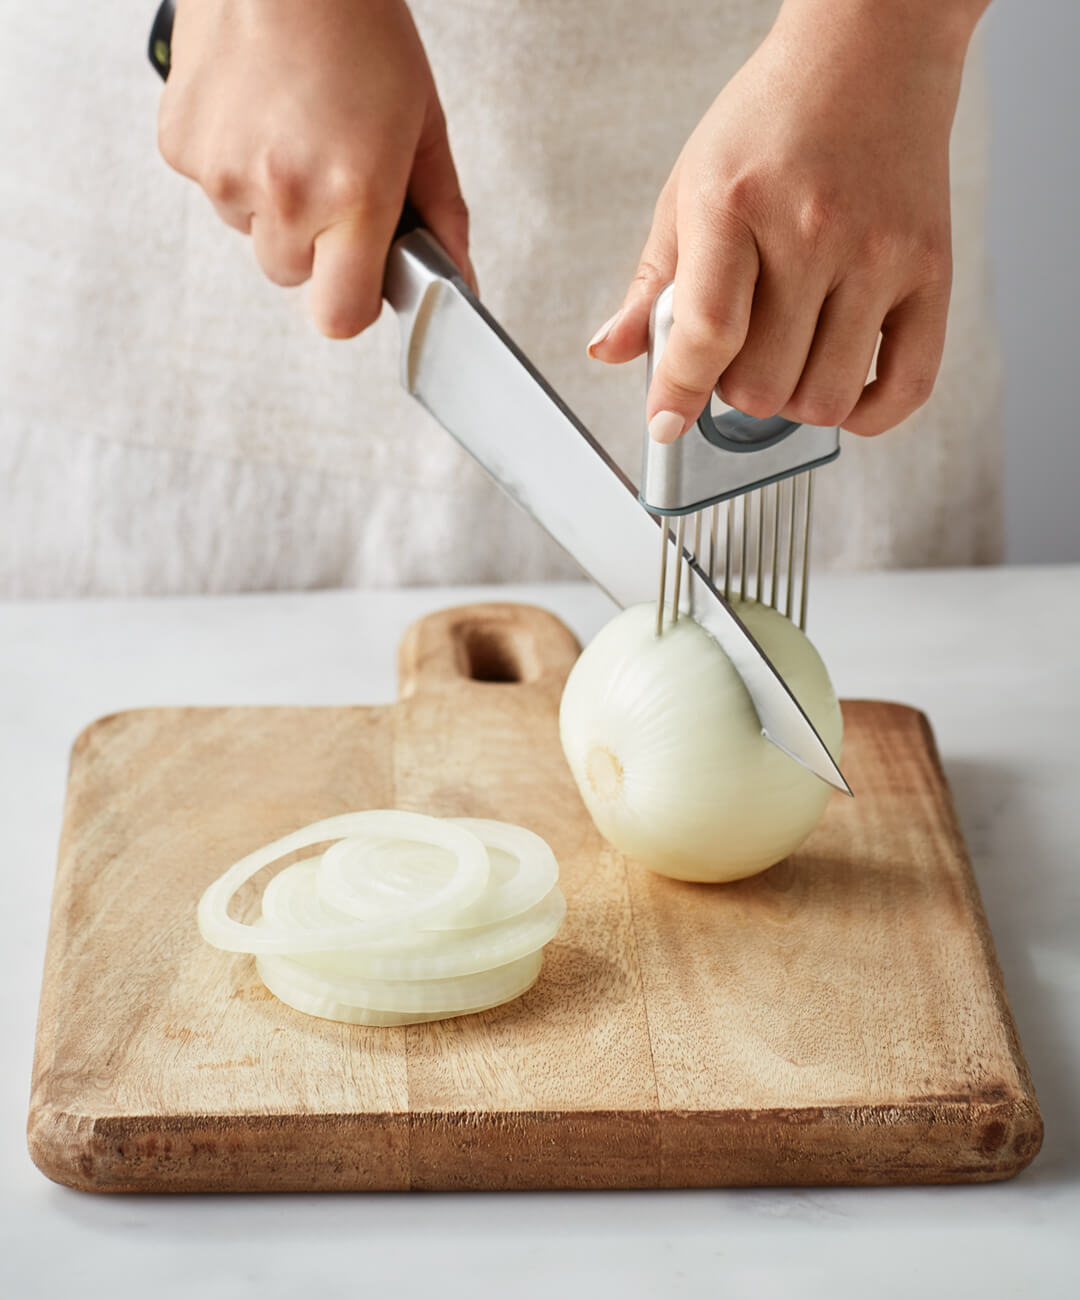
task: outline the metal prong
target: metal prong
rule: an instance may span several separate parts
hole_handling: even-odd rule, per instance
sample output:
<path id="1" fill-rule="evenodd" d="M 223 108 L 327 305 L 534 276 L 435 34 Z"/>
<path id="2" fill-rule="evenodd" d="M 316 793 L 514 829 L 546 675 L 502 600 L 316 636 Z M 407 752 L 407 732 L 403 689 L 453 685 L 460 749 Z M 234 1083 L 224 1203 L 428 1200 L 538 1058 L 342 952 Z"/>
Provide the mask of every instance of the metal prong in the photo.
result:
<path id="1" fill-rule="evenodd" d="M 702 513 L 699 509 L 695 514 L 694 539 L 693 554 L 694 560 L 700 564 L 701 552 L 702 522 Z"/>
<path id="2" fill-rule="evenodd" d="M 746 492 L 741 499 L 741 509 L 742 519 L 740 565 L 740 587 L 739 594 L 740 600 L 745 600 L 747 595 L 748 545 L 748 521 L 750 505 L 750 495 Z"/>
<path id="3" fill-rule="evenodd" d="M 676 566 L 673 596 L 671 620 L 673 624 L 678 621 L 679 611 L 679 604 L 682 578 L 685 525 L 686 515 L 679 515 L 676 531 Z"/>
<path id="4" fill-rule="evenodd" d="M 709 547 L 709 563 L 708 567 L 710 580 L 715 579 L 716 567 L 716 555 L 718 547 L 718 532 L 719 506 L 715 503 L 711 508 L 711 521 Z"/>
<path id="5" fill-rule="evenodd" d="M 670 530 L 669 520 L 667 516 L 662 516 L 658 519 L 660 524 L 661 548 L 657 611 L 656 635 L 661 637 L 663 630 L 663 622 Z"/>
<path id="6" fill-rule="evenodd" d="M 730 498 L 725 502 L 726 514 L 726 536 L 723 593 L 725 600 L 730 600 L 731 592 L 732 557 L 734 535 L 733 503 Z"/>
<path id="7" fill-rule="evenodd" d="M 792 616 L 794 589 L 795 567 L 795 544 L 797 509 L 797 490 L 796 477 L 790 478 L 790 510 L 789 523 L 786 596 L 785 615 L 789 620 Z"/>
<path id="8" fill-rule="evenodd" d="M 755 598 L 760 604 L 763 600 L 763 577 L 764 543 L 765 490 L 763 486 L 757 493 L 758 522 L 757 541 L 757 561 Z"/>
<path id="9" fill-rule="evenodd" d="M 774 486 L 774 509 L 772 555 L 771 593 L 770 602 L 772 608 L 778 609 L 779 564 L 780 542 L 781 492 L 781 484 L 778 480 Z"/>
<path id="10" fill-rule="evenodd" d="M 813 468 L 806 473 L 805 526 L 804 530 L 802 564 L 802 573 L 799 626 L 802 631 L 806 630 L 808 592 L 812 507 Z"/>

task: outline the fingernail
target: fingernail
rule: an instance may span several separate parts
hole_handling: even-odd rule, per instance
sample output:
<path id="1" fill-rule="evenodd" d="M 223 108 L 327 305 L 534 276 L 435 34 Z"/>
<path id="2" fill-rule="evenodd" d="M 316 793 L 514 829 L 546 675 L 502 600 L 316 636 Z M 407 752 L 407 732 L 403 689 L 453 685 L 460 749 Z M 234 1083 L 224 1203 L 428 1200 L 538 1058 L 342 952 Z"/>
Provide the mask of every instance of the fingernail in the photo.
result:
<path id="1" fill-rule="evenodd" d="M 677 413 L 665 409 L 656 413 L 649 422 L 648 427 L 649 434 L 653 441 L 664 444 L 672 443 L 684 433 L 686 427 L 686 423 L 683 417 Z"/>
<path id="2" fill-rule="evenodd" d="M 587 346 L 587 351 L 590 353 L 605 340 L 622 315 L 622 308 L 614 314 L 600 328 L 592 338 Z"/>

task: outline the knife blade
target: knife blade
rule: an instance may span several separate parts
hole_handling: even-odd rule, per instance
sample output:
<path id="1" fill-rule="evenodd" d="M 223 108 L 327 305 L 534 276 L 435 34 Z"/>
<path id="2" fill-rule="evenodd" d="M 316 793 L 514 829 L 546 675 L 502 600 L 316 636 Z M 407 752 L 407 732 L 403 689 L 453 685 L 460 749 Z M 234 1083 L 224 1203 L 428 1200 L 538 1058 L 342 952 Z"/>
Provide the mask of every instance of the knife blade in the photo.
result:
<path id="1" fill-rule="evenodd" d="M 388 260 L 383 293 L 401 323 L 401 383 L 496 481 L 576 562 L 620 607 L 655 600 L 659 522 L 640 505 L 635 487 L 473 294 L 432 234 L 417 228 L 394 241 Z M 796 761 L 833 786 L 850 795 L 851 790 L 818 733 L 770 661 L 702 569 L 684 552 L 690 575 L 687 585 L 690 612 L 718 643 L 743 679 L 766 737 Z"/>

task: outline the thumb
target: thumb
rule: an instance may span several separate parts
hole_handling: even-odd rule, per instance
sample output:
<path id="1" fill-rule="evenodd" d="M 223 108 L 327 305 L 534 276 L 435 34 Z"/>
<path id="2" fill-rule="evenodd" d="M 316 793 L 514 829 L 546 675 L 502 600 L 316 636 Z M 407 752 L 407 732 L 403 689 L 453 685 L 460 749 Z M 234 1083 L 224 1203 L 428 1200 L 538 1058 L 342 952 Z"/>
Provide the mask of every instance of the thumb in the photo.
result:
<path id="1" fill-rule="evenodd" d="M 650 232 L 642 252 L 638 268 L 626 293 L 622 306 L 616 314 L 598 330 L 587 347 L 590 357 L 609 363 L 624 363 L 645 352 L 648 348 L 649 318 L 653 303 L 660 290 L 674 278 L 677 259 L 677 245 L 674 194 L 669 194 L 670 186 L 665 186 L 657 202 Z"/>
<path id="2" fill-rule="evenodd" d="M 473 289 L 477 291 L 476 277 L 469 255 L 469 214 L 461 189 L 450 148 L 445 118 L 436 100 L 429 112 L 418 144 L 408 185 L 408 197 L 430 231 L 437 238 Z"/>
<path id="3" fill-rule="evenodd" d="M 747 334 L 760 263 L 756 242 L 748 228 L 729 224 L 728 228 L 700 229 L 683 238 L 675 281 L 673 305 L 674 320 L 664 351 L 653 377 L 645 406 L 651 436 L 658 442 L 672 442 L 699 417 L 720 377 L 742 347 Z"/>

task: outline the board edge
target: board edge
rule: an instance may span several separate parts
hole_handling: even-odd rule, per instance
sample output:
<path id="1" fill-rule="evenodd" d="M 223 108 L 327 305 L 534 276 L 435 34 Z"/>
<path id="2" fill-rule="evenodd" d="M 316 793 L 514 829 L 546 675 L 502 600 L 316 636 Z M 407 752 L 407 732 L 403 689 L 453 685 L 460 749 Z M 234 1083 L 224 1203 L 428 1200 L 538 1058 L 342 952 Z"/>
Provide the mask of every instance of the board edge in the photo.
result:
<path id="1" fill-rule="evenodd" d="M 909 714 L 918 723 L 928 759 L 936 777 L 935 787 L 939 793 L 941 810 L 960 853 L 963 869 L 960 873 L 976 936 L 990 982 L 996 1009 L 1005 1035 L 1018 1083 L 1017 1103 L 1030 1107 L 1038 1124 L 1039 1140 L 1025 1163 L 1030 1163 L 1041 1148 L 1043 1121 L 1032 1074 L 1024 1053 L 1016 1021 L 1009 1001 L 1005 979 L 980 891 L 967 840 L 957 810 L 952 786 L 949 781 L 929 716 L 918 707 L 895 701 L 860 699 L 842 700 L 840 703 L 880 707 Z"/>
<path id="2" fill-rule="evenodd" d="M 77 1113 L 45 1102 L 32 1105 L 27 1126 L 27 1146 L 32 1163 L 50 1180 L 74 1190 L 102 1194 L 186 1194 L 311 1191 L 408 1191 L 409 1116 L 403 1112 L 379 1112 L 301 1117 L 289 1115 L 93 1115 Z M 326 1131 L 325 1142 L 311 1143 L 311 1127 Z M 221 1140 L 220 1125 L 228 1125 L 229 1140 Z"/>
<path id="3" fill-rule="evenodd" d="M 756 1111 L 678 1111 L 662 1114 L 654 1109 L 589 1111 L 587 1129 L 581 1112 L 522 1111 L 483 1115 L 466 1110 L 311 1116 L 307 1125 L 293 1116 L 89 1116 L 40 1102 L 31 1109 L 27 1143 L 33 1164 L 52 1181 L 80 1191 L 102 1194 L 187 1194 L 331 1191 L 652 1190 L 690 1188 L 872 1186 L 988 1183 L 1012 1179 L 1031 1163 L 1041 1147 L 1044 1126 L 1037 1106 L 1020 1095 L 989 1101 L 929 1099 L 898 1106 L 803 1108 Z M 853 1121 L 889 1138 L 872 1153 L 843 1150 Z M 224 1123 L 232 1136 L 224 1148 L 210 1136 Z M 811 1126 L 821 1145 L 807 1153 L 804 1136 Z M 752 1170 L 740 1158 L 749 1147 L 756 1155 Z M 359 1152 L 368 1163 L 348 1163 Z"/>

